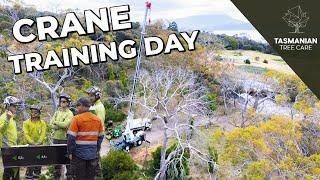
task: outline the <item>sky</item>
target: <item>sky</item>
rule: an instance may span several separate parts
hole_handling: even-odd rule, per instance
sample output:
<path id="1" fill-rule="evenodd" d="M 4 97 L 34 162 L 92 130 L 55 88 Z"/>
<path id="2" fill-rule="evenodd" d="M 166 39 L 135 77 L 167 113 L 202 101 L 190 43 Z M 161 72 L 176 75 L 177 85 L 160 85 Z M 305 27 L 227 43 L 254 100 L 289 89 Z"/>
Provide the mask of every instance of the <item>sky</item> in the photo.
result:
<path id="1" fill-rule="evenodd" d="M 241 21 L 248 22 L 247 20 L 241 13 L 233 4 L 230 0 L 154 0 L 152 1 L 151 19 L 174 19 L 197 15 L 220 14 L 228 15 L 233 18 Z M 39 10 L 43 10 L 55 12 L 59 12 L 59 10 L 68 9 L 76 9 L 83 10 L 90 9 L 98 13 L 98 8 L 129 4 L 131 9 L 130 14 L 130 18 L 134 21 L 142 21 L 144 13 L 145 7 L 145 0 L 20 0 L 27 5 L 31 5 L 35 6 Z"/>

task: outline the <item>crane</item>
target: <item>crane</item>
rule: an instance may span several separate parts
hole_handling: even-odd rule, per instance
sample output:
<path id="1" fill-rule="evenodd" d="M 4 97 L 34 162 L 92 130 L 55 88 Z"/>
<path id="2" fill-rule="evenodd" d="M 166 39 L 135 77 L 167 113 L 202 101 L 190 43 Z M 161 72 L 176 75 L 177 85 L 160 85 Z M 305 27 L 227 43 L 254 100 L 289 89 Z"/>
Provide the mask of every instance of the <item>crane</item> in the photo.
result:
<path id="1" fill-rule="evenodd" d="M 134 146 L 138 146 L 142 144 L 143 141 L 146 141 L 144 132 L 143 131 L 139 131 L 135 133 L 133 131 L 131 127 L 131 126 L 134 122 L 134 114 L 133 110 L 135 93 L 136 86 L 139 74 L 142 55 L 142 53 L 144 46 L 144 38 L 146 33 L 147 17 L 151 10 L 151 2 L 147 1 L 146 1 L 145 5 L 146 5 L 144 20 L 142 26 L 140 37 L 139 49 L 138 50 L 137 60 L 135 68 L 135 73 L 134 75 L 132 87 L 130 95 L 130 102 L 128 111 L 128 115 L 127 117 L 125 130 L 122 136 L 123 136 L 123 140 L 122 141 L 115 144 L 114 145 L 115 148 L 129 151 L 130 148 Z M 150 23 L 150 18 L 149 21 Z"/>

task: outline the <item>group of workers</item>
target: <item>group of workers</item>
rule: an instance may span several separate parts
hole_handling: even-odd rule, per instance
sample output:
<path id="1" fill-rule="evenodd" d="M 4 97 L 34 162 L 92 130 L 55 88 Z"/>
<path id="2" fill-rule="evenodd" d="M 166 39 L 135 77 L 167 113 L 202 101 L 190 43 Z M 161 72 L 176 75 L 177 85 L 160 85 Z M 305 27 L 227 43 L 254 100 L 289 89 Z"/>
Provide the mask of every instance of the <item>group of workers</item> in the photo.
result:
<path id="1" fill-rule="evenodd" d="M 66 173 L 67 179 L 101 179 L 101 172 L 100 157 L 99 153 L 104 136 L 105 108 L 101 101 L 101 91 L 98 87 L 94 86 L 87 90 L 88 97 L 78 99 L 76 103 L 76 114 L 70 110 L 71 103 L 71 97 L 65 93 L 59 94 L 59 107 L 52 117 L 49 123 L 41 118 L 41 111 L 42 107 L 39 105 L 33 105 L 29 106 L 30 112 L 30 118 L 24 121 L 22 126 L 23 134 L 22 139 L 18 144 L 18 134 L 15 116 L 17 112 L 17 108 L 21 102 L 19 99 L 13 96 L 9 96 L 4 99 L 5 111 L 0 117 L 0 147 L 9 147 L 22 144 L 29 145 L 41 145 L 45 144 L 47 136 L 47 127 L 50 127 L 54 130 L 51 138 L 53 144 L 67 144 L 68 153 L 70 160 L 70 165 L 66 165 L 67 172 Z M 3 176 L 3 180 L 20 178 L 19 168 L 4 168 Z M 41 174 L 41 166 L 28 167 L 25 176 L 26 179 L 38 179 Z M 54 179 L 63 179 L 63 165 L 56 165 L 54 168 Z"/>

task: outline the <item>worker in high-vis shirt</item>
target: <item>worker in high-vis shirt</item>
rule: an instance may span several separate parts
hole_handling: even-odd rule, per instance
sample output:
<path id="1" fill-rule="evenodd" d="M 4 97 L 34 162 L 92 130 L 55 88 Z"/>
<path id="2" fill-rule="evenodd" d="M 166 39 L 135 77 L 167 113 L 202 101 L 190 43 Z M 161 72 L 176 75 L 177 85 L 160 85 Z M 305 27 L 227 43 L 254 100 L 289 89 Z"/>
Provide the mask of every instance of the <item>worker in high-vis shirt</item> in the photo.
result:
<path id="1" fill-rule="evenodd" d="M 67 144 L 67 131 L 70 125 L 73 114 L 71 110 L 70 111 L 71 101 L 71 97 L 67 94 L 62 92 L 59 96 L 59 107 L 57 111 L 54 114 L 50 122 L 50 124 L 53 130 L 53 135 L 52 140 L 53 138 L 53 144 Z M 53 172 L 54 179 L 63 179 L 63 175 L 62 170 L 63 172 L 63 166 L 61 165 L 57 165 L 55 166 L 54 167 L 54 174 Z M 66 165 L 66 170 L 67 170 L 66 174 L 68 180 L 72 178 L 72 173 L 69 165 Z"/>
<path id="2" fill-rule="evenodd" d="M 92 105 L 90 108 L 90 111 L 92 111 L 100 118 L 104 128 L 105 114 L 105 108 L 102 102 L 101 103 L 101 98 L 102 94 L 100 88 L 94 86 L 86 90 L 87 93 L 90 101 L 91 101 Z"/>
<path id="3" fill-rule="evenodd" d="M 88 95 L 90 102 L 91 100 L 92 106 L 90 107 L 90 111 L 93 111 L 100 119 L 102 123 L 103 127 L 104 128 L 105 128 L 104 124 L 105 120 L 105 108 L 102 102 L 101 101 L 102 94 L 101 89 L 95 86 L 94 86 L 86 90 Z M 98 167 L 97 165 L 96 172 L 96 179 L 101 179 L 102 177 L 101 170 L 101 166 L 100 159 L 99 157 Z"/>
<path id="4" fill-rule="evenodd" d="M 39 105 L 34 105 L 30 106 L 30 119 L 27 120 L 23 122 L 23 131 L 24 143 L 30 145 L 42 145 L 45 143 L 47 126 L 46 122 L 40 118 L 41 112 L 42 107 Z M 40 178 L 41 172 L 41 166 L 29 166 L 31 167 L 27 167 L 27 168 L 25 176 L 26 179 L 36 179 Z"/>
<path id="5" fill-rule="evenodd" d="M 18 135 L 16 123 L 14 119 L 14 115 L 15 116 L 17 111 L 17 107 L 21 102 L 18 98 L 11 96 L 9 96 L 4 99 L 5 111 L 0 117 L 0 148 L 3 147 L 9 147 L 17 145 L 17 139 Z M 10 179 L 14 180 L 18 180 L 20 175 L 19 174 L 19 168 L 4 168 L 3 173 L 3 180 Z"/>
<path id="6" fill-rule="evenodd" d="M 103 131 L 103 127 L 100 119 L 96 115 L 89 111 L 90 105 L 90 101 L 85 98 L 81 98 L 76 102 L 77 115 L 72 118 L 71 124 L 68 130 L 68 152 L 70 160 L 71 168 L 74 174 L 74 178 L 78 180 L 88 180 L 95 179 L 96 175 L 96 169 L 98 165 L 99 153 L 103 139 L 104 135 Z"/>

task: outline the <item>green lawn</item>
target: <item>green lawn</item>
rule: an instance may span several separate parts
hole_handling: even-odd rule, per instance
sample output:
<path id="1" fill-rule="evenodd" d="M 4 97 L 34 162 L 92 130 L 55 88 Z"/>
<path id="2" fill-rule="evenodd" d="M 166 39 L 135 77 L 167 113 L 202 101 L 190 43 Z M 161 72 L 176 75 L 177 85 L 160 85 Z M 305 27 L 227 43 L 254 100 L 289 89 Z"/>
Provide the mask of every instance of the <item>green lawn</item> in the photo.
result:
<path id="1" fill-rule="evenodd" d="M 267 70 L 267 68 L 253 66 L 247 65 L 241 65 L 237 67 L 243 71 L 250 73 L 258 74 L 262 74 L 266 72 Z"/>

